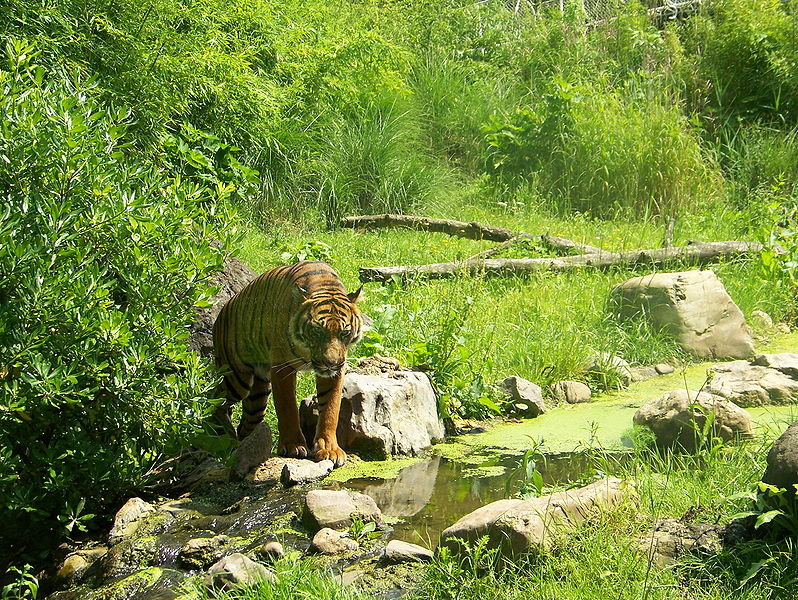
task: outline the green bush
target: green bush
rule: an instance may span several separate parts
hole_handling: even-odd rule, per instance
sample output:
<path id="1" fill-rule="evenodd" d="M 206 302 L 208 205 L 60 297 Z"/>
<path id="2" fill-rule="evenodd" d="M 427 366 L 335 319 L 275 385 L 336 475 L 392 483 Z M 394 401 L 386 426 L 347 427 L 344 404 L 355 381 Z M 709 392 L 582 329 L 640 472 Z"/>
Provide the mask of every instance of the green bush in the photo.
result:
<path id="1" fill-rule="evenodd" d="M 646 80 L 631 83 L 622 90 L 593 85 L 574 85 L 555 76 L 541 104 L 520 107 L 507 117 L 496 116 L 486 125 L 487 171 L 495 180 L 514 186 L 537 180 L 548 194 L 553 207 L 562 212 L 575 210 L 602 217 L 630 214 L 641 216 L 656 214 L 678 214 L 689 205 L 694 210 L 697 200 L 718 197 L 720 190 L 720 175 L 711 158 L 703 149 L 691 125 L 681 112 L 656 93 L 646 89 Z"/>
<path id="2" fill-rule="evenodd" d="M 731 117 L 742 116 L 761 117 L 780 120 L 786 116 L 794 122 L 798 109 L 798 41 L 794 3 L 777 0 L 714 0 L 707 11 L 686 21 L 682 33 L 686 48 L 697 59 L 701 75 L 711 83 L 714 108 Z M 710 121 L 719 115 L 709 114 Z"/>
<path id="3" fill-rule="evenodd" d="M 226 184 L 212 189 L 171 176 L 164 169 L 138 162 L 127 155 L 127 111 L 101 105 L 89 82 L 64 80 L 29 63 L 36 54 L 32 46 L 11 40 L 6 47 L 7 64 L 0 72 L 0 110 L 4 116 L 0 130 L 0 449 L 0 503 L 5 534 L 13 543 L 43 544 L 60 521 L 61 533 L 85 527 L 93 514 L 103 512 L 143 482 L 147 472 L 159 457 L 189 441 L 210 408 L 204 399 L 215 380 L 197 355 L 186 350 L 193 305 L 208 302 L 208 276 L 220 267 L 229 235 L 230 215 L 225 206 Z"/>

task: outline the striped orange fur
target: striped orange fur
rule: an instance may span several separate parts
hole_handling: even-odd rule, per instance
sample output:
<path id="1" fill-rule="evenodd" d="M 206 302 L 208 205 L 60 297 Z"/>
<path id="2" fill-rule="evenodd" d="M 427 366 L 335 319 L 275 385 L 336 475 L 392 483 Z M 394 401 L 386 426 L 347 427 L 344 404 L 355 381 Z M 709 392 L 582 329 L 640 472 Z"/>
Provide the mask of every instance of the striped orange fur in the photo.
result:
<path id="1" fill-rule="evenodd" d="M 307 457 L 310 451 L 300 428 L 296 394 L 296 375 L 299 370 L 312 369 L 315 373 L 320 416 L 311 452 L 316 460 L 331 459 L 338 467 L 346 461 L 346 453 L 338 446 L 336 434 L 347 349 L 360 339 L 365 321 L 357 305 L 361 290 L 347 294 L 337 273 L 325 262 L 304 261 L 293 265 L 278 267 L 261 275 L 226 303 L 214 324 L 214 350 L 217 367 L 225 374 L 221 385 L 227 400 L 216 414 L 232 431 L 231 413 L 234 403 L 242 402 L 242 417 L 237 430 L 239 440 L 245 437 L 262 421 L 269 394 L 273 392 L 279 432 L 278 454 L 285 456 Z"/>

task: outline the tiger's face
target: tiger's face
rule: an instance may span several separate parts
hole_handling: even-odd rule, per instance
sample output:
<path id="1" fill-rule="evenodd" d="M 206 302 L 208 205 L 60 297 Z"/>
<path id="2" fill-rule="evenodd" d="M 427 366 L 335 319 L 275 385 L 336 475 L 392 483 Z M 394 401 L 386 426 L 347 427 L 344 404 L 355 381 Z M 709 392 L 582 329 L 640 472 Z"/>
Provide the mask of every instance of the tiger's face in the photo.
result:
<path id="1" fill-rule="evenodd" d="M 348 349 L 362 337 L 364 318 L 359 309 L 358 302 L 362 288 L 350 294 L 333 294 L 325 293 L 305 299 L 294 329 L 296 350 L 300 350 L 302 359 L 307 361 L 310 367 L 318 376 L 328 378 L 336 377 L 344 367 Z"/>

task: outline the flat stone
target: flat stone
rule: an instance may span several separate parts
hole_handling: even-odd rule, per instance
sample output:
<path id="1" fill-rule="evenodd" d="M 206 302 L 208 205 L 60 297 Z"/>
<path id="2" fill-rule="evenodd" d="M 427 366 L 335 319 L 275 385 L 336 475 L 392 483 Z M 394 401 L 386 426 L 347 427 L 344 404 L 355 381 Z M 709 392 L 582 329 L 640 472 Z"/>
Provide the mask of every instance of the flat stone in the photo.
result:
<path id="1" fill-rule="evenodd" d="M 667 393 L 661 397 L 644 405 L 634 414 L 633 421 L 635 425 L 649 427 L 654 434 L 659 447 L 678 447 L 687 451 L 695 451 L 697 442 L 701 443 L 705 440 L 698 439 L 705 428 L 708 414 L 714 413 L 714 419 L 708 435 L 730 441 L 742 437 L 751 437 L 753 433 L 753 426 L 750 414 L 735 404 L 726 400 L 719 396 L 704 392 L 693 392 L 682 389 L 678 389 Z"/>
<path id="2" fill-rule="evenodd" d="M 365 522 L 383 523 L 381 512 L 372 498 L 360 493 L 343 490 L 312 490 L 306 495 L 303 513 L 303 520 L 309 529 L 317 531 L 326 527 L 333 529 L 340 529 L 349 528 L 353 522 L 353 514 Z"/>
<path id="3" fill-rule="evenodd" d="M 590 387 L 581 382 L 565 380 L 557 382 L 551 385 L 550 388 L 552 395 L 558 402 L 572 404 L 582 403 L 590 401 L 592 394 Z"/>
<path id="4" fill-rule="evenodd" d="M 114 522 L 109 534 L 109 543 L 113 545 L 130 536 L 138 529 L 142 518 L 157 511 L 154 506 L 137 497 L 129 499 L 119 510 L 115 515 Z"/>
<path id="5" fill-rule="evenodd" d="M 349 586 L 353 584 L 362 577 L 366 574 L 365 571 L 359 570 L 348 570 L 343 572 L 335 578 L 338 583 L 343 586 Z"/>
<path id="6" fill-rule="evenodd" d="M 523 378 L 516 376 L 509 376 L 497 383 L 496 386 L 504 396 L 505 401 L 511 409 L 512 413 L 525 417 L 535 417 L 546 412 L 547 409 L 545 405 L 542 393 L 542 389 L 537 385 Z"/>
<path id="7" fill-rule="evenodd" d="M 657 273 L 633 278 L 616 286 L 611 293 L 619 317 L 623 319 L 642 316 L 658 329 L 665 331 L 686 351 L 699 358 L 749 358 L 754 352 L 753 340 L 742 313 L 726 291 L 723 285 L 712 271 L 693 270 L 673 273 Z"/>
<path id="8" fill-rule="evenodd" d="M 233 589 L 252 586 L 263 581 L 276 582 L 276 574 L 263 565 L 252 560 L 240 553 L 235 553 L 223 558 L 210 567 L 204 579 L 206 586 L 213 588 Z"/>
<path id="9" fill-rule="evenodd" d="M 332 460 L 325 460 L 318 462 L 294 459 L 286 462 L 282 468 L 280 480 L 284 487 L 290 487 L 296 485 L 310 483 L 322 479 L 332 472 L 335 465 Z"/>
<path id="10" fill-rule="evenodd" d="M 715 365 L 708 370 L 709 380 L 705 387 L 706 391 L 722 397 L 742 407 L 791 404 L 798 401 L 798 379 L 793 374 L 798 366 L 794 361 L 795 354 L 781 354 L 777 355 L 760 355 L 753 361 L 741 360 Z"/>
<path id="11" fill-rule="evenodd" d="M 633 381 L 638 382 L 646 381 L 655 377 L 659 376 L 659 374 L 655 367 L 651 366 L 638 366 L 632 367 L 630 369 Z"/>
<path id="12" fill-rule="evenodd" d="M 384 552 L 384 560 L 389 563 L 394 564 L 409 562 L 427 562 L 433 559 L 433 552 L 421 546 L 414 544 L 398 540 L 391 540 L 387 545 Z"/>
<path id="13" fill-rule="evenodd" d="M 235 454 L 231 471 L 231 478 L 240 480 L 244 478 L 255 468 L 272 456 L 272 433 L 267 423 L 261 422 L 250 434 L 240 442 Z"/>
<path id="14" fill-rule="evenodd" d="M 311 548 L 318 553 L 329 555 L 336 555 L 354 551 L 358 549 L 359 545 L 357 541 L 350 538 L 344 534 L 333 529 L 325 527 L 318 531 L 313 538 L 311 544 Z"/>
<path id="15" fill-rule="evenodd" d="M 500 548 L 504 556 L 513 556 L 528 552 L 547 550 L 558 536 L 562 535 L 584 520 L 598 516 L 603 511 L 616 507 L 626 500 L 636 500 L 636 494 L 624 481 L 616 478 L 607 478 L 578 489 L 569 490 L 530 500 L 510 499 L 497 501 L 482 507 L 463 517 L 441 534 L 441 545 L 456 553 L 462 552 L 462 545 L 458 540 L 472 544 L 487 536 L 489 548 Z"/>
<path id="16" fill-rule="evenodd" d="M 660 363 L 653 366 L 659 375 L 666 375 L 674 372 L 675 368 L 668 364 L 664 363 Z"/>
<path id="17" fill-rule="evenodd" d="M 638 543 L 641 550 L 653 563 L 661 567 L 671 564 L 682 554 L 686 552 L 705 555 L 716 554 L 721 550 L 724 531 L 724 526 L 716 524 L 685 524 L 673 518 L 658 522 L 650 532 L 638 539 Z"/>

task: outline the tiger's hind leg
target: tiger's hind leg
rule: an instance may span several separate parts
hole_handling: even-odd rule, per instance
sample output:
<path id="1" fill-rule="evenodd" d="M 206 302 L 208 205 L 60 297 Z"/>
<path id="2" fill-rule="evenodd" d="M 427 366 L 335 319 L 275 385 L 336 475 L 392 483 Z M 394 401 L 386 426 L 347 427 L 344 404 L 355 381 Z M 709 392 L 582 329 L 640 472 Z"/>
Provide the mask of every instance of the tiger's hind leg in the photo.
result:
<path id="1" fill-rule="evenodd" d="M 219 421 L 226 432 L 233 437 L 236 437 L 236 431 L 232 424 L 231 418 L 233 406 L 239 402 L 241 402 L 249 396 L 253 386 L 254 376 L 252 369 L 248 369 L 244 367 L 238 369 L 228 366 L 224 368 L 225 373 L 217 394 L 226 396 L 226 401 L 216 409 L 214 416 Z"/>
<path id="2" fill-rule="evenodd" d="M 255 375 L 249 395 L 242 400 L 242 413 L 237 432 L 238 438 L 242 439 L 246 437 L 262 422 L 268 399 L 272 388 L 270 382 Z"/>

